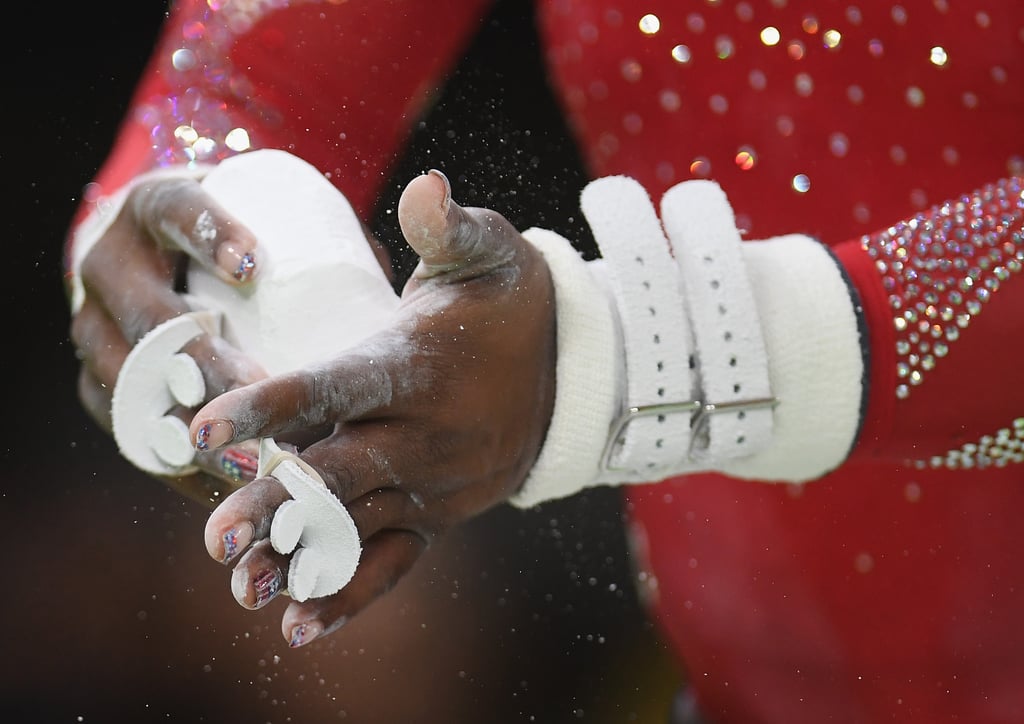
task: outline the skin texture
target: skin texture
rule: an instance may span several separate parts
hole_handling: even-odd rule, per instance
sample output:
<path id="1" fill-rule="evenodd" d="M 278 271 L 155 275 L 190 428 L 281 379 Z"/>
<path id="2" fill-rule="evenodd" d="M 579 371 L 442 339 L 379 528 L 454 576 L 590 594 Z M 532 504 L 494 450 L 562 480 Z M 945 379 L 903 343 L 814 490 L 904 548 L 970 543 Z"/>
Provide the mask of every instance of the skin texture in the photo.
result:
<path id="1" fill-rule="evenodd" d="M 235 275 L 245 253 L 258 260 L 257 242 L 252 233 L 218 206 L 194 179 L 158 179 L 134 187 L 116 220 L 84 259 L 80 276 L 86 291 L 86 301 L 71 323 L 71 338 L 82 363 L 78 380 L 79 396 L 86 410 L 107 432 L 111 432 L 110 403 L 119 370 L 133 345 L 158 324 L 189 310 L 185 300 L 175 290 L 175 279 L 189 257 L 218 275 L 226 284 L 241 285 L 250 282 L 258 268 L 241 282 Z M 218 337 L 203 334 L 184 348 L 200 365 L 206 384 L 208 398 L 266 376 L 258 365 Z M 204 471 L 190 476 L 165 478 L 166 482 L 181 493 L 209 507 L 238 486 L 220 471 L 216 455 L 201 455 L 198 462 Z M 194 410 L 178 409 L 171 412 L 189 423 Z"/>
<path id="2" fill-rule="evenodd" d="M 405 238 L 421 260 L 405 288 L 396 322 L 351 352 L 313 368 L 266 379 L 224 393 L 199 410 L 190 425 L 194 440 L 207 423 L 215 430 L 208 439 L 211 450 L 250 439 L 330 426 L 331 433 L 301 450 L 301 457 L 316 469 L 351 513 L 363 543 L 363 555 L 353 581 L 333 596 L 289 604 L 282 618 L 282 634 L 295 647 L 336 629 L 397 583 L 436 538 L 455 525 L 509 498 L 520 488 L 541 447 L 554 400 L 555 340 L 554 291 L 545 262 L 505 219 L 491 210 L 458 207 L 443 174 L 432 172 L 410 182 L 399 203 L 399 218 Z M 278 481 L 264 477 L 231 494 L 211 515 L 205 531 L 210 557 L 233 564 L 232 591 L 241 605 L 250 609 L 267 604 L 267 572 L 287 572 L 289 558 L 275 553 L 267 540 L 274 511 L 288 496 Z"/>

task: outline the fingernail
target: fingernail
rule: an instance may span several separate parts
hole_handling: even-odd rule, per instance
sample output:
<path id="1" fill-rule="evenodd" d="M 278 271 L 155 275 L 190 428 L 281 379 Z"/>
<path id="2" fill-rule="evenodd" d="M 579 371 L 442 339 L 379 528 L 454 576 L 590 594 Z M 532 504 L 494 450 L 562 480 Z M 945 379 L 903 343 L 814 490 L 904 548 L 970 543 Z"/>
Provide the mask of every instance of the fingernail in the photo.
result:
<path id="1" fill-rule="evenodd" d="M 319 621 L 313 620 L 295 626 L 292 630 L 289 645 L 292 648 L 297 648 L 306 644 L 318 638 L 323 632 L 323 626 Z"/>
<path id="2" fill-rule="evenodd" d="M 248 523 L 244 523 L 236 528 L 232 528 L 223 534 L 222 539 L 224 552 L 222 562 L 227 563 L 236 556 L 238 552 L 245 549 L 252 540 L 254 533 L 254 529 L 252 525 Z"/>
<path id="3" fill-rule="evenodd" d="M 438 177 L 443 181 L 445 190 L 445 195 L 441 205 L 442 211 L 445 216 L 447 216 L 449 212 L 452 200 L 451 187 L 448 177 L 441 171 L 436 169 L 431 169 L 429 173 Z"/>
<path id="4" fill-rule="evenodd" d="M 250 281 L 255 274 L 256 264 L 254 252 L 237 247 L 233 243 L 228 242 L 220 245 L 217 251 L 217 263 L 219 267 L 237 281 L 243 283 Z"/>
<path id="5" fill-rule="evenodd" d="M 195 446 L 197 450 L 202 451 L 219 448 L 232 440 L 235 434 L 233 425 L 230 421 L 220 420 L 214 420 L 204 424 L 198 429 L 195 439 Z"/>
<path id="6" fill-rule="evenodd" d="M 275 597 L 280 591 L 282 587 L 283 577 L 279 569 L 274 568 L 261 571 L 253 581 L 252 585 L 256 595 L 255 605 L 254 608 L 260 608 Z"/>
<path id="7" fill-rule="evenodd" d="M 246 450 L 235 445 L 224 449 L 220 454 L 219 462 L 221 470 L 236 482 L 250 482 L 255 479 L 258 467 L 258 458 Z M 197 448 L 199 437 L 197 432 Z"/>

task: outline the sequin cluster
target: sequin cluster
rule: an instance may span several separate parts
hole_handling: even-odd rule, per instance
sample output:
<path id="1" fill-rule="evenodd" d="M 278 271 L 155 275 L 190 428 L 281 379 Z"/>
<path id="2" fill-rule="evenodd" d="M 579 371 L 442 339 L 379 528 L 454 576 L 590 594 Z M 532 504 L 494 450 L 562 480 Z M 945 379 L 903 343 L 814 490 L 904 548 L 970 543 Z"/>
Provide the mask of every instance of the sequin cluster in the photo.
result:
<path id="1" fill-rule="evenodd" d="M 162 75 L 170 81 L 172 89 L 168 96 L 140 106 L 136 112 L 136 120 L 150 129 L 155 164 L 161 166 L 180 164 L 215 163 L 227 157 L 259 145 L 252 128 L 246 128 L 232 109 L 244 108 L 244 115 L 266 126 L 276 126 L 282 123 L 281 113 L 259 99 L 249 78 L 230 62 L 230 49 L 237 36 L 248 32 L 259 19 L 272 11 L 317 0 L 208 0 L 201 18 L 183 21 L 179 34 L 161 48 L 160 68 Z"/>
<path id="2" fill-rule="evenodd" d="M 904 400 L 947 353 L 949 348 L 1010 276 L 1020 272 L 1024 258 L 1024 195 L 1020 178 L 1012 178 L 987 186 L 971 195 L 941 205 L 879 233 L 861 238 L 862 249 L 873 258 L 892 307 L 896 341 L 896 397 Z"/>
<path id="3" fill-rule="evenodd" d="M 999 429 L 994 435 L 983 436 L 975 443 L 968 443 L 957 449 L 949 451 L 945 456 L 934 456 L 926 460 L 918 460 L 913 463 L 918 469 L 933 468 L 962 469 L 982 469 L 990 467 L 1003 467 L 1012 463 L 1019 464 L 1024 462 L 1024 417 L 1014 420 L 1011 427 Z"/>

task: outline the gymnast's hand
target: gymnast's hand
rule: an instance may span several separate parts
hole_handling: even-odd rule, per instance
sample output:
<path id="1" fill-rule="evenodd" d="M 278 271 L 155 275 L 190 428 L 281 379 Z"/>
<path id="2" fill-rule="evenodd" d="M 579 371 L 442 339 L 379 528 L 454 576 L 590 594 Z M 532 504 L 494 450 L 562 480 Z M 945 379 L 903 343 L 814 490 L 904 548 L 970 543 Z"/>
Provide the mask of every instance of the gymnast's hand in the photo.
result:
<path id="1" fill-rule="evenodd" d="M 72 319 L 71 338 L 82 363 L 79 376 L 79 395 L 85 409 L 108 433 L 111 429 L 111 396 L 121 367 L 134 344 L 157 325 L 190 309 L 174 286 L 189 257 L 203 265 L 231 285 L 244 285 L 256 275 L 257 243 L 252 233 L 223 210 L 194 179 L 167 178 L 138 182 L 117 217 L 84 258 L 80 275 L 86 293 L 84 304 Z M 185 348 L 202 369 L 209 399 L 217 394 L 266 376 L 261 367 L 218 337 L 204 334 Z M 208 505 L 237 486 L 238 462 L 245 469 L 248 455 L 254 467 L 255 459 L 241 447 L 230 450 L 235 467 L 215 475 L 201 474 L 167 480 L 177 490 Z M 200 456 L 199 464 L 213 471 L 223 470 L 224 452 L 216 456 Z M 192 410 L 176 410 L 185 423 L 191 419 Z"/>
<path id="2" fill-rule="evenodd" d="M 507 499 L 519 489 L 539 452 L 553 408 L 555 369 L 555 295 L 545 261 L 505 219 L 493 211 L 458 207 L 442 174 L 432 173 L 413 179 L 400 198 L 399 219 L 404 236 L 421 260 L 404 289 L 396 322 L 348 353 L 318 366 L 270 378 L 225 393 L 198 411 L 189 430 L 201 447 L 216 448 L 238 442 L 326 424 L 334 426 L 329 436 L 301 450 L 300 457 L 319 472 L 351 514 L 364 547 L 353 579 L 334 596 L 289 603 L 282 620 L 282 635 L 296 647 L 334 630 L 396 584 L 432 541 L 453 525 Z M 289 559 L 275 552 L 269 541 L 271 519 L 288 494 L 277 480 L 266 476 L 233 493 L 212 513 L 206 528 L 206 545 L 213 559 L 235 563 L 231 589 L 242 607 L 259 609 L 284 588 Z"/>

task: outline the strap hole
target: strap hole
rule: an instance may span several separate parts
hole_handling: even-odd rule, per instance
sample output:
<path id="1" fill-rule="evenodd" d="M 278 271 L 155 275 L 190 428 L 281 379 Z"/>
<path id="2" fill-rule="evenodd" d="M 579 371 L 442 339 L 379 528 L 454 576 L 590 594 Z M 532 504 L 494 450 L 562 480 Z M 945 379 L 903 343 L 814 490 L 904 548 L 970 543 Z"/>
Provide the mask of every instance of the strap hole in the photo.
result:
<path id="1" fill-rule="evenodd" d="M 741 435 L 737 437 L 736 442 L 738 444 L 743 444 L 745 441 L 745 436 Z"/>
<path id="2" fill-rule="evenodd" d="M 737 413 L 737 420 L 741 420 L 745 419 L 746 415 L 745 411 L 742 410 Z"/>
<path id="3" fill-rule="evenodd" d="M 704 256 L 703 257 L 703 261 L 706 263 L 711 263 L 714 261 L 713 257 L 706 255 Z"/>
<path id="4" fill-rule="evenodd" d="M 727 309 L 724 305 L 720 304 L 718 306 L 718 311 L 720 315 L 726 315 L 727 313 Z"/>
<path id="5" fill-rule="evenodd" d="M 667 418 L 663 415 L 658 415 L 657 418 L 657 422 L 660 423 L 664 423 L 666 419 Z M 658 445 L 660 448 L 661 444 L 661 440 L 658 441 Z"/>
<path id="6" fill-rule="evenodd" d="M 653 342 L 656 344 L 660 344 L 660 335 L 656 334 L 653 337 Z"/>
<path id="7" fill-rule="evenodd" d="M 651 316 L 656 316 L 656 311 L 654 307 L 649 307 L 649 312 Z"/>
<path id="8" fill-rule="evenodd" d="M 728 342 L 732 340 L 732 335 L 731 331 L 726 331 L 723 335 L 723 339 Z"/>
<path id="9" fill-rule="evenodd" d="M 735 356 L 731 356 L 729 360 L 729 364 L 732 368 L 736 366 L 738 362 L 738 358 Z"/>
<path id="10" fill-rule="evenodd" d="M 688 360 L 688 366 L 691 370 L 696 368 L 696 361 L 694 356 L 693 355 L 689 355 Z"/>
<path id="11" fill-rule="evenodd" d="M 657 371 L 661 372 L 662 371 L 664 366 L 662 361 L 658 361 L 656 367 L 657 365 Z"/>
<path id="12" fill-rule="evenodd" d="M 734 393 L 739 393 L 741 389 L 741 384 L 737 383 L 733 385 L 733 389 Z"/>
<path id="13" fill-rule="evenodd" d="M 711 288 L 715 290 L 719 289 L 720 285 L 720 284 L 719 280 L 712 280 L 710 283 Z"/>
<path id="14" fill-rule="evenodd" d="M 639 256 L 637 256 L 634 261 L 643 266 L 644 262 L 644 261 L 643 257 Z"/>
<path id="15" fill-rule="evenodd" d="M 645 290 L 650 290 L 651 286 L 651 285 L 649 281 L 643 281 L 642 284 Z"/>
<path id="16" fill-rule="evenodd" d="M 657 393 L 659 397 L 663 397 L 665 392 L 664 388 L 658 388 Z"/>
<path id="17" fill-rule="evenodd" d="M 662 439 L 658 439 L 655 444 L 656 448 L 662 448 L 663 446 L 663 441 Z"/>

